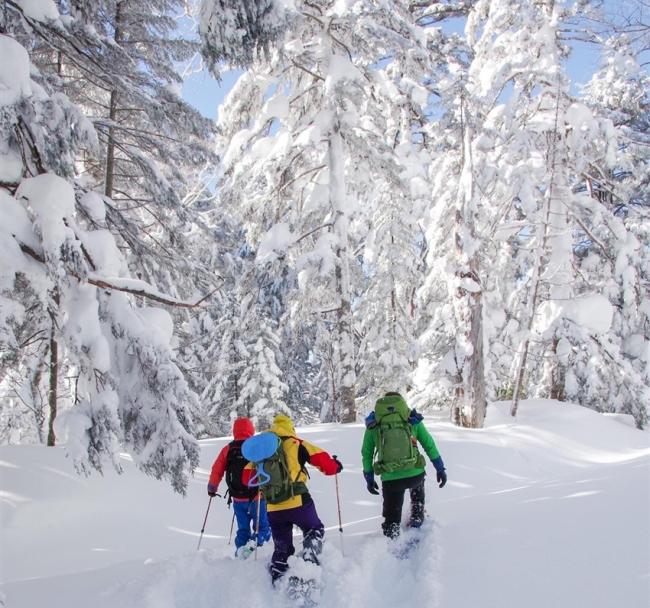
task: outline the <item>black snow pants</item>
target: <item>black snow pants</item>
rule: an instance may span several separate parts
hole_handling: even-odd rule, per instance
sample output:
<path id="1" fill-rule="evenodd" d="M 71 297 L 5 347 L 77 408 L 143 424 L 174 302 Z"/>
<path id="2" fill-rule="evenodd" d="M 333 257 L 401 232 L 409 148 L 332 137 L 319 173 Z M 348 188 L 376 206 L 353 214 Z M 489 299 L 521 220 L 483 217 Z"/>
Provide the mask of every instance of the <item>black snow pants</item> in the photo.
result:
<path id="1" fill-rule="evenodd" d="M 386 481 L 382 482 L 383 510 L 384 521 L 382 527 L 384 535 L 390 538 L 396 538 L 400 533 L 402 510 L 405 491 L 409 489 L 411 505 L 411 515 L 409 525 L 413 527 L 418 527 L 422 524 L 424 517 L 425 493 L 424 482 L 425 472 L 412 477 Z"/>

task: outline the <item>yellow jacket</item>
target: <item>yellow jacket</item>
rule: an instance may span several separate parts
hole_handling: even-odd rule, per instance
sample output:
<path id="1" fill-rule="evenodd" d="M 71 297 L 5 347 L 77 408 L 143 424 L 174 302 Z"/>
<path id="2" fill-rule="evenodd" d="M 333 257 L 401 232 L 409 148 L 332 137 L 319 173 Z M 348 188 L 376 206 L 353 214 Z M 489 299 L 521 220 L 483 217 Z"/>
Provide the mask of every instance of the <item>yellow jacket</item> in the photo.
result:
<path id="1" fill-rule="evenodd" d="M 290 477 L 294 482 L 306 484 L 309 477 L 304 465 L 308 463 L 314 466 L 326 475 L 333 475 L 339 472 L 339 464 L 328 453 L 317 446 L 295 436 L 295 429 L 290 417 L 279 413 L 275 417 L 269 430 L 281 438 Z M 309 494 L 298 494 L 287 500 L 274 504 L 267 504 L 267 510 L 271 512 L 299 507 L 303 505 L 305 500 L 310 498 Z M 246 468 L 252 470 L 254 465 L 250 462 Z"/>

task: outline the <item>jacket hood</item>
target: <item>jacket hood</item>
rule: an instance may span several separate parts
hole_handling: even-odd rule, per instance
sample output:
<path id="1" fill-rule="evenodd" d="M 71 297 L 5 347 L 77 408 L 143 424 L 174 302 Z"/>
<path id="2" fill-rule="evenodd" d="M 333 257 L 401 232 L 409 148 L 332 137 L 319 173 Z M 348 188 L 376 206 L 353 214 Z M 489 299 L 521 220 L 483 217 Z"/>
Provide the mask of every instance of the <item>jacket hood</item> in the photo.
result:
<path id="1" fill-rule="evenodd" d="M 270 430 L 278 435 L 283 436 L 295 436 L 295 429 L 292 420 L 287 416 L 283 414 L 277 414 L 274 419 L 272 424 Z"/>
<path id="2" fill-rule="evenodd" d="M 239 417 L 234 421 L 233 428 L 233 436 L 235 440 L 244 440 L 254 435 L 255 433 L 255 429 L 253 423 L 250 418 L 244 417 Z"/>

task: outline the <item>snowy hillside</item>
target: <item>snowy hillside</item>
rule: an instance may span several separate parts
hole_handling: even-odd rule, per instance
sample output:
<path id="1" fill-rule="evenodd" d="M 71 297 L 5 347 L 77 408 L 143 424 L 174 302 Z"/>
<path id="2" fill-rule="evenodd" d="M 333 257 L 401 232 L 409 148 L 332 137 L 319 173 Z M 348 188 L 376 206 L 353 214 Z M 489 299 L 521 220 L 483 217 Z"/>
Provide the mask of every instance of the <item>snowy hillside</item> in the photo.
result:
<path id="1" fill-rule="evenodd" d="M 405 605 L 450 608 L 557 608 L 581 606 L 592 608 L 646 608 L 650 603 L 650 435 L 628 425 L 626 418 L 605 416 L 580 407 L 547 401 L 524 401 L 516 423 L 506 415 L 507 407 L 492 406 L 485 430 L 464 430 L 439 419 L 426 419 L 447 465 L 450 483 L 443 489 L 437 488 L 433 474 L 427 478 L 428 524 L 422 541 L 410 560 L 400 561 L 386 553 L 386 540 L 379 534 L 380 501 L 366 492 L 360 465 L 361 425 L 320 425 L 299 429 L 300 434 L 338 456 L 346 466 L 340 478 L 344 532 L 342 540 L 338 531 L 334 480 L 313 472 L 311 489 L 327 531 L 323 558 L 321 606 L 326 608 L 368 606 L 379 608 Z M 88 608 L 210 608 L 241 605 L 249 608 L 290 606 L 286 596 L 272 589 L 265 568 L 272 548 L 261 548 L 257 560 L 232 560 L 232 547 L 227 546 L 231 514 L 221 500 L 213 500 L 200 553 L 195 548 L 208 501 L 205 488 L 209 469 L 225 438 L 201 442 L 201 464 L 185 499 L 171 493 L 168 486 L 144 476 L 124 461 L 125 473 L 81 478 L 74 473 L 63 449 L 28 446 L 0 447 L 2 514 L 1 561 L 2 599 L 9 608 Z"/>

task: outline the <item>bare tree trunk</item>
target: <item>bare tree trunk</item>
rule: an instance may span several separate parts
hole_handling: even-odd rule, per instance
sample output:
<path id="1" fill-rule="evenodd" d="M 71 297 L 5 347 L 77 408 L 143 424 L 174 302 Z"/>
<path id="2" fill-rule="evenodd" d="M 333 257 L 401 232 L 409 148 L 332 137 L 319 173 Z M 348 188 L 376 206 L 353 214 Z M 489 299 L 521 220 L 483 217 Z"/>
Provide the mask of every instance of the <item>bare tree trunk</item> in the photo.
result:
<path id="1" fill-rule="evenodd" d="M 114 129 L 111 125 L 108 130 L 108 134 L 105 171 L 105 183 L 104 194 L 109 197 L 112 197 L 114 185 L 115 159 L 115 152 Z M 110 105 L 109 118 L 111 122 L 115 121 L 117 114 L 117 92 L 112 90 L 110 98 Z"/>
<path id="2" fill-rule="evenodd" d="M 335 287 L 339 302 L 337 313 L 337 338 L 340 361 L 339 375 L 341 408 L 340 416 L 341 422 L 347 423 L 356 421 L 356 378 L 354 354 L 354 340 L 353 336 L 348 257 L 348 221 L 345 208 L 345 183 L 343 159 L 343 146 L 338 115 L 333 122 L 329 140 L 328 159 L 330 174 L 330 202 L 334 217 L 333 229 L 337 239 L 335 278 Z"/>
<path id="3" fill-rule="evenodd" d="M 548 132 L 547 164 L 550 175 L 549 186 L 545 196 L 546 208 L 543 238 L 539 239 L 532 279 L 533 283 L 533 291 L 528 318 L 528 335 L 532 327 L 533 320 L 538 304 L 541 276 L 550 282 L 549 297 L 556 300 L 565 300 L 570 298 L 572 277 L 569 270 L 572 251 L 568 228 L 567 210 L 564 200 L 568 193 L 566 170 L 566 145 L 564 132 L 560 126 L 562 98 L 560 74 L 558 72 L 558 82 L 555 94 L 555 111 L 553 131 Z M 555 355 L 550 374 L 551 379 L 550 398 L 564 400 L 566 369 L 556 356 L 559 339 L 555 335 L 550 351 Z M 521 387 L 525 371 L 530 341 L 529 335 L 525 342 L 517 373 L 511 409 L 511 415 L 516 417 Z M 547 10 L 551 15 L 554 5 L 553 0 L 544 0 Z M 563 263 L 550 268 L 553 257 L 563 259 Z"/>
<path id="4" fill-rule="evenodd" d="M 356 389 L 356 377 L 353 352 L 354 346 L 353 338 L 351 328 L 351 310 L 350 301 L 342 299 L 340 308 L 337 313 L 338 330 L 341 352 L 341 385 L 340 390 L 341 412 L 340 417 L 342 423 L 356 422 L 356 407 L 355 403 Z M 339 270 L 337 267 L 337 275 Z"/>
<path id="5" fill-rule="evenodd" d="M 521 393 L 521 389 L 524 380 L 530 344 L 530 333 L 532 330 L 535 313 L 537 309 L 540 283 L 540 269 L 543 263 L 543 257 L 547 246 L 550 206 L 550 198 L 551 188 L 545 197 L 546 205 L 546 218 L 543 236 L 539 235 L 533 270 L 531 278 L 533 289 L 529 305 L 526 336 L 516 373 L 512 404 L 510 413 L 512 417 L 516 417 Z"/>
<path id="6" fill-rule="evenodd" d="M 454 419 L 460 426 L 472 428 L 483 428 L 487 407 L 485 392 L 484 361 L 482 311 L 482 290 L 469 292 L 459 287 L 457 298 L 464 300 L 461 305 L 465 310 L 463 325 L 464 341 L 472 346 L 470 354 L 465 354 L 458 385 L 455 392 L 456 402 L 456 412 Z M 469 273 L 459 272 L 460 278 L 469 278 L 478 284 L 479 280 L 478 259 L 474 256 L 470 259 L 469 268 Z"/>
<path id="7" fill-rule="evenodd" d="M 560 401 L 565 401 L 566 397 L 566 366 L 557 356 L 557 349 L 559 342 L 558 338 L 554 337 L 551 348 L 551 351 L 555 357 L 554 364 L 551 370 L 550 398 Z"/>
<path id="8" fill-rule="evenodd" d="M 109 126 L 108 132 L 105 173 L 105 183 L 104 194 L 109 197 L 113 196 L 115 167 L 115 130 L 113 126 Z M 118 44 L 122 41 L 122 32 L 121 28 L 122 22 L 121 4 L 119 1 L 116 5 L 114 41 Z M 116 90 L 111 91 L 109 107 L 109 117 L 111 124 L 115 122 L 117 117 L 118 103 L 118 95 Z"/>
<path id="9" fill-rule="evenodd" d="M 40 384 L 42 378 L 44 361 L 34 370 L 30 384 L 31 399 L 33 407 L 33 411 L 39 444 L 44 443 L 44 429 L 45 419 L 44 402 L 42 399 L 42 395 L 39 390 Z M 39 398 L 39 404 L 36 403 L 37 395 Z"/>
<path id="10" fill-rule="evenodd" d="M 471 134 L 468 125 L 463 124 L 463 166 L 456 204 L 455 246 L 459 262 L 456 274 L 458 286 L 455 296 L 454 308 L 459 332 L 456 347 L 457 367 L 459 376 L 454 395 L 452 418 L 457 425 L 476 428 L 483 427 L 487 406 L 485 391 L 482 312 L 482 287 L 480 273 L 479 252 L 473 218 L 474 191 L 473 176 L 473 164 L 471 150 Z"/>
<path id="11" fill-rule="evenodd" d="M 49 387 L 48 394 L 49 416 L 47 446 L 55 446 L 56 440 L 54 425 L 57 416 L 58 382 L 58 344 L 56 338 L 56 310 L 51 310 L 50 315 L 52 324 L 51 329 L 49 351 L 50 351 L 49 364 Z M 53 299 L 58 309 L 59 300 L 58 291 L 54 294 Z"/>
<path id="12" fill-rule="evenodd" d="M 472 407 L 471 412 L 471 428 L 483 428 L 487 407 L 487 402 L 485 392 L 484 353 L 482 308 L 482 291 L 471 295 L 472 304 L 471 309 L 470 340 L 474 348 L 468 369 L 469 375 L 467 383 L 471 390 Z M 478 276 L 478 259 L 473 258 L 472 273 Z"/>
<path id="13" fill-rule="evenodd" d="M 331 336 L 324 347 L 323 358 L 323 369 L 325 370 L 326 382 L 329 387 L 327 397 L 323 402 L 320 412 L 320 420 L 323 422 L 333 422 L 338 421 L 338 415 L 337 406 L 338 402 L 337 371 L 339 368 L 337 355 L 338 349 L 334 343 L 336 336 Z M 323 329 L 324 332 L 329 330 Z"/>
<path id="14" fill-rule="evenodd" d="M 522 387 L 525 374 L 530 341 L 528 336 L 525 341 L 516 373 L 515 385 L 513 391 L 513 396 L 510 413 L 512 417 L 516 417 L 521 393 L 521 387 Z M 529 333 L 532 325 L 532 317 L 527 328 Z"/>

